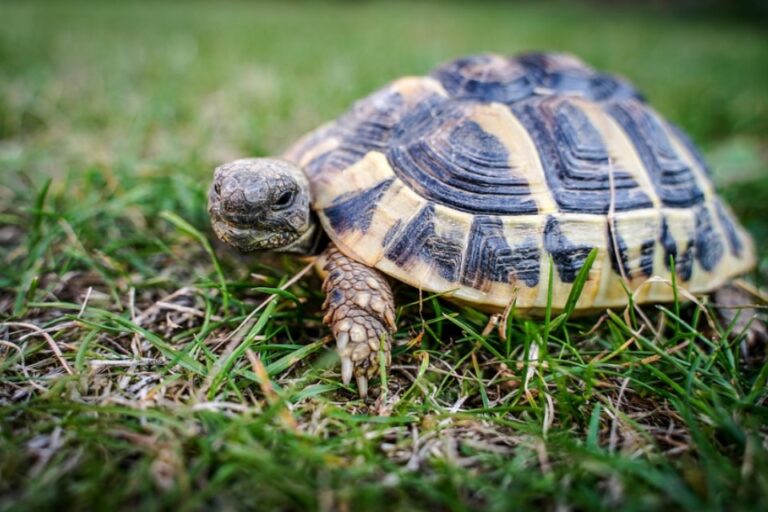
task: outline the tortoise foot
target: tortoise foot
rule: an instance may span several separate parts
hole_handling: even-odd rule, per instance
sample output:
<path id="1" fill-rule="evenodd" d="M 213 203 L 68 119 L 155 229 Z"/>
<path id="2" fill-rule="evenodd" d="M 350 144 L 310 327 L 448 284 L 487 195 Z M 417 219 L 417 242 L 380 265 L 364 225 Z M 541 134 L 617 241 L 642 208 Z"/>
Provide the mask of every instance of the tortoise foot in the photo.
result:
<path id="1" fill-rule="evenodd" d="M 391 361 L 390 353 L 392 341 L 391 335 L 395 329 L 394 302 L 390 286 L 385 277 L 379 272 L 347 257 L 332 246 L 324 254 L 327 261 L 324 270 L 328 273 L 322 286 L 327 295 L 323 306 L 325 313 L 324 322 L 332 328 L 341 362 L 341 371 L 342 381 L 347 385 L 355 375 L 360 396 L 365 397 L 368 391 L 368 380 L 378 373 L 382 363 L 386 369 Z"/>

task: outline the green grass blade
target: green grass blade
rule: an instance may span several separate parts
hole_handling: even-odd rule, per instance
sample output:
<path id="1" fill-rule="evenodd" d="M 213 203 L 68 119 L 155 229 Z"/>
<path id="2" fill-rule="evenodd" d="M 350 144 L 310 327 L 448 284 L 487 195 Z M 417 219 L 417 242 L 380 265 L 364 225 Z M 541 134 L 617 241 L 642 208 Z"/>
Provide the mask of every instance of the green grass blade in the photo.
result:
<path id="1" fill-rule="evenodd" d="M 222 308 L 225 312 L 228 308 L 229 294 L 223 271 L 219 261 L 210 243 L 205 236 L 201 233 L 193 226 L 173 212 L 167 211 L 162 211 L 160 216 L 175 226 L 181 231 L 199 242 L 211 259 L 213 265 L 219 282 L 219 287 L 222 299 Z"/>

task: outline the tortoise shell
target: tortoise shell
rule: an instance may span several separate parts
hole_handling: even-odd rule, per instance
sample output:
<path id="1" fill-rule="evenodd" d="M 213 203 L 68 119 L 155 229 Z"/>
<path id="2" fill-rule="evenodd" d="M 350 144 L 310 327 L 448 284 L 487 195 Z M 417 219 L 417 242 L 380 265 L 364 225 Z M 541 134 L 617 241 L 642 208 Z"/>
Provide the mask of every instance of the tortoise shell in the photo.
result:
<path id="1" fill-rule="evenodd" d="M 553 308 L 563 308 L 578 273 L 593 247 L 598 251 L 576 309 L 590 309 L 625 305 L 632 290 L 636 302 L 673 300 L 672 268 L 678 285 L 694 293 L 710 291 L 755 265 L 754 243 L 716 194 L 707 166 L 689 138 L 650 108 L 635 88 L 623 79 L 594 71 L 572 56 L 560 54 L 526 54 L 511 58 L 490 54 L 457 59 L 436 69 L 427 77 L 402 77 L 355 104 L 346 114 L 302 138 L 284 156 L 304 169 L 311 183 L 314 207 L 328 236 L 347 255 L 415 287 L 497 310 L 515 301 L 517 308 L 544 309 L 551 279 Z"/>

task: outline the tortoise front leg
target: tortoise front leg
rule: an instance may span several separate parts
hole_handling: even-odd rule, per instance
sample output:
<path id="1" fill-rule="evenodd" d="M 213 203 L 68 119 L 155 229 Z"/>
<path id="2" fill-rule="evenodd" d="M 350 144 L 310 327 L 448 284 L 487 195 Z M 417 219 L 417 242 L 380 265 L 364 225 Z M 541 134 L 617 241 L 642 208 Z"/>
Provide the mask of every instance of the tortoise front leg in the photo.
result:
<path id="1" fill-rule="evenodd" d="M 356 378 L 360 397 L 366 397 L 368 388 L 368 380 L 380 370 L 379 355 L 385 358 L 384 364 L 388 367 L 390 363 L 391 335 L 395 330 L 394 300 L 390 286 L 384 275 L 377 271 L 345 256 L 332 244 L 323 256 L 327 262 L 323 268 L 327 274 L 322 287 L 327 296 L 323 306 L 325 313 L 323 321 L 330 326 L 337 343 L 337 348 L 341 361 L 342 382 L 349 383 L 353 374 Z"/>

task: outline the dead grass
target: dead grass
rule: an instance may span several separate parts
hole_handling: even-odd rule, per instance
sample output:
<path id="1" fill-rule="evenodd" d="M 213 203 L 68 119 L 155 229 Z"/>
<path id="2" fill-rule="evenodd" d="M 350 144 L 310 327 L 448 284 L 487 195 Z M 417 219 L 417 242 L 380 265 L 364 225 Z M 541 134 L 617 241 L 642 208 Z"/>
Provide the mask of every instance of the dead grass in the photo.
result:
<path id="1" fill-rule="evenodd" d="M 624 72 L 650 94 L 656 106 L 706 144 L 717 169 L 744 169 L 723 191 L 765 251 L 768 182 L 757 172 L 765 167 L 766 88 L 765 41 L 753 27 L 707 21 L 658 18 L 640 13 L 557 6 L 413 6 L 383 4 L 290 7 L 231 3 L 220 9 L 202 3 L 186 9 L 174 4 L 104 6 L 88 3 L 66 6 L 19 3 L 6 6 L 12 21 L 0 27 L 0 267 L 0 509 L 27 510 L 60 506 L 83 509 L 243 508 L 348 510 L 475 509 L 750 509 L 768 497 L 768 367 L 763 357 L 742 358 L 743 334 L 712 317 L 707 301 L 607 313 L 592 318 L 528 320 L 511 313 L 496 330 L 484 314 L 397 286 L 398 321 L 392 370 L 373 386 L 367 403 L 339 382 L 337 359 L 320 317 L 320 286 L 305 262 L 281 257 L 255 259 L 232 254 L 212 241 L 204 206 L 210 169 L 221 160 L 241 155 L 274 153 L 300 133 L 341 112 L 351 101 L 396 75 L 424 71 L 445 57 L 488 48 L 511 52 L 528 47 L 566 47 L 598 65 Z M 763 260 L 752 279 L 760 285 L 766 264 Z"/>

